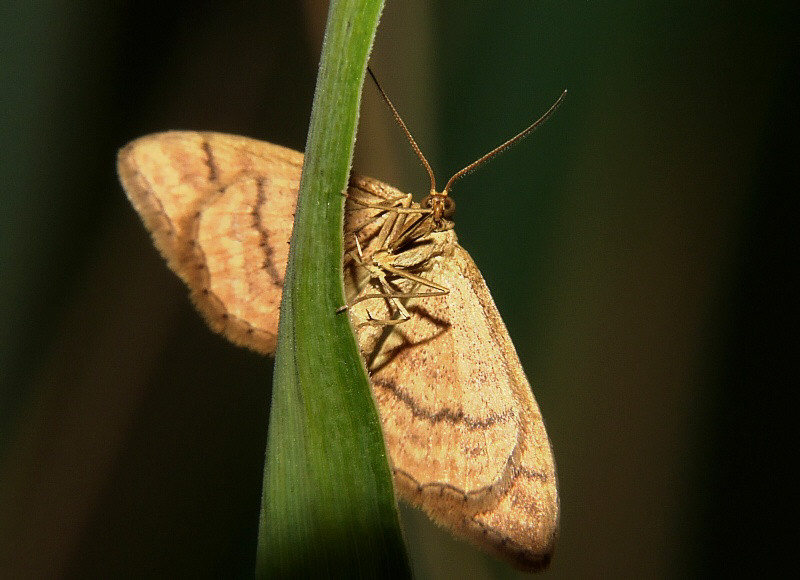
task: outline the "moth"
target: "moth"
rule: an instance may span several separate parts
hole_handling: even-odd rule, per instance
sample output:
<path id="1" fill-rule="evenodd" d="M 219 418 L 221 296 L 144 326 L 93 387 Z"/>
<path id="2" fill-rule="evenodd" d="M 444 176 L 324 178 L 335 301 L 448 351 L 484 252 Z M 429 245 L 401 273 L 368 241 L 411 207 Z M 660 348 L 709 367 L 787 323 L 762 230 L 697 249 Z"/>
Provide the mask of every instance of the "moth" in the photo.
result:
<path id="1" fill-rule="evenodd" d="M 346 195 L 344 233 L 346 250 L 343 261 L 347 306 L 368 369 L 392 465 L 397 494 L 456 535 L 526 571 L 548 566 L 558 534 L 559 500 L 554 458 L 541 414 L 505 326 L 477 266 L 457 241 L 452 216 L 454 205 L 447 192 L 454 181 L 529 133 L 554 111 L 564 94 L 538 122 L 452 177 L 442 192 L 436 191 L 433 172 L 388 98 L 380 91 L 431 176 L 431 193 L 420 203 L 412 202 L 411 196 L 375 179 L 352 175 Z M 192 300 L 212 329 L 238 344 L 267 355 L 275 351 L 280 301 L 303 159 L 302 153 L 245 137 L 203 132 L 168 132 L 141 137 L 124 147 L 118 154 L 118 170 L 122 185 L 169 267 L 187 284 Z"/>

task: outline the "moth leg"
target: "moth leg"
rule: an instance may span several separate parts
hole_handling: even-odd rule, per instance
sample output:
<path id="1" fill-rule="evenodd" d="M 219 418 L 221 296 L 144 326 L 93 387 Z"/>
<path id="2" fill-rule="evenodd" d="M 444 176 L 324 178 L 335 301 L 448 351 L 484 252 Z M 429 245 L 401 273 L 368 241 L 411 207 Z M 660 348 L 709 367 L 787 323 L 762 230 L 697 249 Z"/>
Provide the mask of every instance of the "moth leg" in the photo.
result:
<path id="1" fill-rule="evenodd" d="M 371 202 L 353 195 L 345 191 L 343 195 L 351 200 L 355 203 L 363 207 L 399 213 L 431 213 L 432 210 L 426 208 L 412 207 L 412 194 L 404 194 L 386 202 Z"/>
<path id="2" fill-rule="evenodd" d="M 365 261 L 361 245 L 357 236 L 355 236 L 356 252 L 349 252 L 351 259 L 359 265 L 368 271 L 370 280 L 377 282 L 383 292 L 364 295 L 357 298 L 337 309 L 337 313 L 341 312 L 364 300 L 375 299 L 385 299 L 394 304 L 396 310 L 400 315 L 400 319 L 374 319 L 367 310 L 368 322 L 365 324 L 398 324 L 409 319 L 410 315 L 399 299 L 416 295 L 411 293 L 399 293 L 392 289 L 386 277 L 386 270 L 374 259 L 372 264 Z"/>
<path id="3" fill-rule="evenodd" d="M 400 318 L 374 319 L 367 309 L 368 320 L 359 324 L 359 327 L 367 325 L 397 325 L 412 318 L 401 299 L 443 296 L 449 294 L 449 288 L 395 266 L 390 261 L 374 256 L 372 263 L 365 263 L 359 242 L 356 238 L 358 256 L 351 254 L 354 260 L 368 271 L 370 279 L 377 282 L 383 291 L 359 296 L 340 308 L 337 312 L 348 309 L 360 302 L 373 299 L 382 299 L 392 301 Z M 396 292 L 391 286 L 387 278 L 388 274 L 405 279 L 433 290 L 429 291 Z M 391 256 L 384 252 L 381 256 Z"/>
<path id="4" fill-rule="evenodd" d="M 410 316 L 402 303 L 397 300 L 398 297 L 404 297 L 393 290 L 386 279 L 386 275 L 382 269 L 374 262 L 371 264 L 366 261 L 357 235 L 354 233 L 354 239 L 357 250 L 346 253 L 353 261 L 368 272 L 370 280 L 378 282 L 383 292 L 370 294 L 359 297 L 338 308 L 335 312 L 339 313 L 347 310 L 354 305 L 365 300 L 379 298 L 389 300 L 394 303 L 396 310 L 400 313 L 401 319 L 388 319 L 386 323 L 396 324 L 404 321 L 410 318 Z M 369 311 L 367 311 L 367 316 L 372 323 L 377 323 L 379 319 L 374 319 Z M 388 321 L 397 320 L 397 322 L 388 322 Z"/>
<path id="5" fill-rule="evenodd" d="M 411 194 L 402 195 L 383 203 L 377 203 L 365 200 L 346 192 L 349 199 L 355 203 L 364 207 L 380 210 L 388 214 L 376 235 L 369 240 L 369 248 L 375 248 L 366 259 L 357 232 L 353 232 L 356 249 L 347 253 L 352 262 L 365 269 L 371 282 L 379 286 L 379 291 L 356 297 L 338 309 L 337 314 L 365 300 L 382 299 L 393 305 L 390 309 L 395 311 L 386 319 L 377 319 L 367 310 L 367 321 L 358 325 L 396 325 L 409 320 L 411 316 L 401 300 L 413 298 L 441 296 L 448 294 L 450 289 L 394 265 L 392 250 L 403 241 L 416 239 L 428 232 L 418 227 L 432 211 L 430 208 L 422 208 L 413 203 Z M 389 275 L 404 279 L 418 285 L 433 289 L 426 292 L 401 292 L 392 287 L 387 277 Z"/>
<path id="6" fill-rule="evenodd" d="M 377 319 L 373 317 L 371 313 L 367 309 L 367 320 L 358 324 L 356 328 L 362 328 L 368 326 L 389 326 L 398 325 L 408 320 L 407 318 L 387 319 Z"/>

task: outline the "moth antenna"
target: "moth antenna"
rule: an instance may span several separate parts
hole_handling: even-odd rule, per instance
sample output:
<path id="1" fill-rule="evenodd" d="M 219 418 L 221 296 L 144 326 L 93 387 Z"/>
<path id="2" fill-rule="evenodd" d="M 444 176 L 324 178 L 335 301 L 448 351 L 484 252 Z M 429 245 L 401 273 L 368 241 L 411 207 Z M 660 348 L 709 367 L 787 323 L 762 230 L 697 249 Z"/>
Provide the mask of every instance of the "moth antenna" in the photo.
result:
<path id="1" fill-rule="evenodd" d="M 564 90 L 558 98 L 542 116 L 529 126 L 516 135 L 492 150 L 456 173 L 449 179 L 442 192 L 446 195 L 449 191 L 455 181 L 478 168 L 482 164 L 514 145 L 526 137 L 548 119 L 555 111 L 562 102 L 566 96 L 568 90 Z"/>
<path id="2" fill-rule="evenodd" d="M 383 99 L 388 106 L 392 113 L 396 122 L 404 133 L 415 153 L 428 173 L 431 184 L 431 192 L 436 192 L 435 176 L 430 165 L 393 104 L 378 81 L 370 67 L 366 67 L 369 73 Z"/>

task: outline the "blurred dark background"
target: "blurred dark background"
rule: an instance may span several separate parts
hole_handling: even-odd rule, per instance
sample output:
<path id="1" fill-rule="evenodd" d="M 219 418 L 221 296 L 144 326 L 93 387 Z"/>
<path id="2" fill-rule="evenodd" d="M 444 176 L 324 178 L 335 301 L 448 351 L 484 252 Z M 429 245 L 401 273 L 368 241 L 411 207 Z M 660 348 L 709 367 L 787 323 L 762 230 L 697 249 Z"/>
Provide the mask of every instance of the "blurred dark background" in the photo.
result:
<path id="1" fill-rule="evenodd" d="M 557 459 L 563 495 L 562 539 L 550 575 L 555 578 L 703 577 L 728 572 L 766 576 L 794 565 L 796 426 L 792 397 L 798 382 L 797 254 L 800 52 L 796 2 L 517 2 L 389 1 L 376 42 L 372 65 L 440 176 L 440 181 L 538 117 L 566 87 L 569 99 L 543 129 L 456 186 L 457 232 L 483 272 L 512 335 L 547 421 Z M 237 349 L 206 329 L 178 279 L 167 270 L 115 179 L 115 151 L 136 136 L 169 129 L 202 129 L 238 133 L 303 149 L 326 10 L 324 2 L 10 1 L 0 6 L 0 171 L 0 576 L 6 578 L 247 577 L 252 575 L 272 369 L 271 361 Z M 426 191 L 426 178 L 372 87 L 366 86 L 355 168 L 410 191 Z M 436 529 L 415 511 L 403 511 L 417 572 L 424 578 L 503 577 L 508 571 Z"/>

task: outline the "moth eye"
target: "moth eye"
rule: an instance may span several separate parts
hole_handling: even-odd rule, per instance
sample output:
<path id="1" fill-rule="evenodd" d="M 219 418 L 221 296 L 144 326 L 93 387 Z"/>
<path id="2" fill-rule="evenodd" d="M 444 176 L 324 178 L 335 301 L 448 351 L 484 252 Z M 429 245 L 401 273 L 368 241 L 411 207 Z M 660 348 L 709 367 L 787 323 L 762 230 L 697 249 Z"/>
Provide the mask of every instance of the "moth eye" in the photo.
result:
<path id="1" fill-rule="evenodd" d="M 446 197 L 443 199 L 444 203 L 444 208 L 442 214 L 442 216 L 446 218 L 450 218 L 454 215 L 456 207 L 455 201 L 451 197 Z"/>

